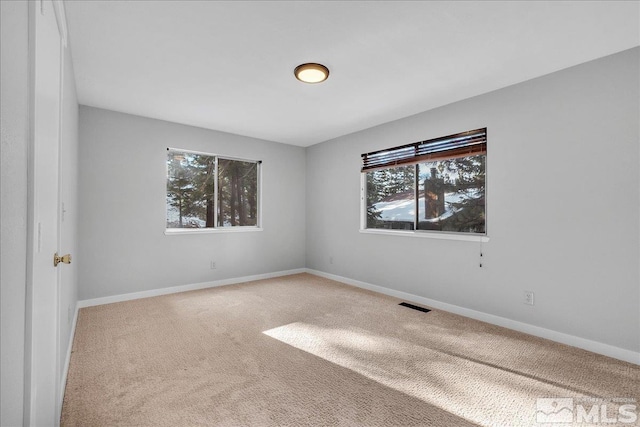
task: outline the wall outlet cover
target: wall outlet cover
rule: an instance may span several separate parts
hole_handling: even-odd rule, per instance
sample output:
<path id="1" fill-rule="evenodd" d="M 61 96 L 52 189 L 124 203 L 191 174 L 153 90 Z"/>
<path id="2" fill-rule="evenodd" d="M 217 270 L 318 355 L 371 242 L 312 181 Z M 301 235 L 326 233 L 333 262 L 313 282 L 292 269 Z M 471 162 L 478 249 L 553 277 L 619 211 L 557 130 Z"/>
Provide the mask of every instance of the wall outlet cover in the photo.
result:
<path id="1" fill-rule="evenodd" d="M 533 306 L 534 304 L 534 292 L 532 291 L 524 291 L 524 302 L 525 304 Z"/>

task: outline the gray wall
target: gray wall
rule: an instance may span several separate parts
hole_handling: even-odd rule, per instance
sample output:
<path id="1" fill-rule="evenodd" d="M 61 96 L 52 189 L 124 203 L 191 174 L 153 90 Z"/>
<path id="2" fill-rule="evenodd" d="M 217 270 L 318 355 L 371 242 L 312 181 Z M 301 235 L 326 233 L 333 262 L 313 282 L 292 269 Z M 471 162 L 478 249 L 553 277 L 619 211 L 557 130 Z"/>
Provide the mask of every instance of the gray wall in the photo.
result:
<path id="1" fill-rule="evenodd" d="M 0 426 L 17 426 L 23 423 L 23 410 L 25 315 L 27 221 L 27 173 L 29 137 L 28 102 L 29 69 L 28 46 L 28 3 L 0 1 L 0 43 L 0 78 L 1 102 L 0 117 L 1 139 L 1 194 L 0 311 L 0 397 Z"/>
<path id="2" fill-rule="evenodd" d="M 80 250 L 78 255 L 80 299 L 87 299 L 299 268 L 305 267 L 305 150 L 301 148 L 99 109 L 80 106 Z M 264 231 L 219 233 L 191 235 L 165 235 L 166 147 L 180 148 L 262 161 L 262 220 Z M 211 260 L 216 260 L 217 270 L 210 270 Z"/>
<path id="3" fill-rule="evenodd" d="M 307 267 L 452 304 L 635 351 L 640 351 L 639 220 L 639 47 L 546 76 L 310 147 L 307 151 Z M 480 243 L 359 233 L 361 153 L 487 126 L 488 130 L 487 207 L 489 242 L 483 244 L 483 268 L 479 268 Z M 535 307 L 523 305 L 523 290 L 535 291 Z"/>

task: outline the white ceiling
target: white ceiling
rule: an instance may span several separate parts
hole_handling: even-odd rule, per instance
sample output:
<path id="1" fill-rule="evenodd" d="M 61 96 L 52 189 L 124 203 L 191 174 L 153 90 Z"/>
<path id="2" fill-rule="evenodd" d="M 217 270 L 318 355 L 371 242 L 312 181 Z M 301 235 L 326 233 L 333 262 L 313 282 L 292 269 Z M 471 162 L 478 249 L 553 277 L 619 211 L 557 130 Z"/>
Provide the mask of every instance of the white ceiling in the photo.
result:
<path id="1" fill-rule="evenodd" d="M 295 145 L 307 146 L 503 87 L 640 45 L 640 2 L 636 1 L 510 1 L 411 1 L 330 1 L 326 2 L 286 1 L 65 1 L 79 102 L 82 104 Z M 328 81 L 314 85 L 301 84 L 293 76 L 294 67 L 305 62 L 321 62 L 332 71 Z"/>

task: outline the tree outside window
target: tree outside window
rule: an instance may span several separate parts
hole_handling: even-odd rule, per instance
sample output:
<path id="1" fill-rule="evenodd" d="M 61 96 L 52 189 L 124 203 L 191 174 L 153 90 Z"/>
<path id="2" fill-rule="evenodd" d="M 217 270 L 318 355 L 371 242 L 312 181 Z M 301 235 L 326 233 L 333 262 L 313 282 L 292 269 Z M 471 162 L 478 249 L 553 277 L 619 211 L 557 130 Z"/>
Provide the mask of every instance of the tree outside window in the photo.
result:
<path id="1" fill-rule="evenodd" d="M 260 162 L 225 158 L 213 155 L 176 150 L 168 150 L 167 159 L 167 191 L 166 198 L 167 220 L 166 225 L 167 229 L 178 228 L 203 228 L 257 226 L 259 213 L 258 195 L 259 189 L 258 183 Z"/>

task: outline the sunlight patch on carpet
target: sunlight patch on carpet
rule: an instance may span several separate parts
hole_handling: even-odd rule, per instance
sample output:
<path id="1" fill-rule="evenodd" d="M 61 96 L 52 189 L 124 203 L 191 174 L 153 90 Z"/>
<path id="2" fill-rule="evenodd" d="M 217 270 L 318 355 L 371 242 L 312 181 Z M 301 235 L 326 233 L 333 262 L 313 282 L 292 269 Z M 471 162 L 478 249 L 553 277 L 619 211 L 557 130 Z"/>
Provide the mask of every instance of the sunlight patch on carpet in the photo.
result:
<path id="1" fill-rule="evenodd" d="M 338 328 L 298 322 L 264 331 L 265 335 L 355 372 L 381 384 L 438 407 L 448 412 L 483 426 L 502 425 L 531 425 L 535 423 L 535 401 L 536 397 L 575 395 L 568 390 L 528 377 L 427 347 L 395 338 L 378 335 L 365 330 Z"/>

